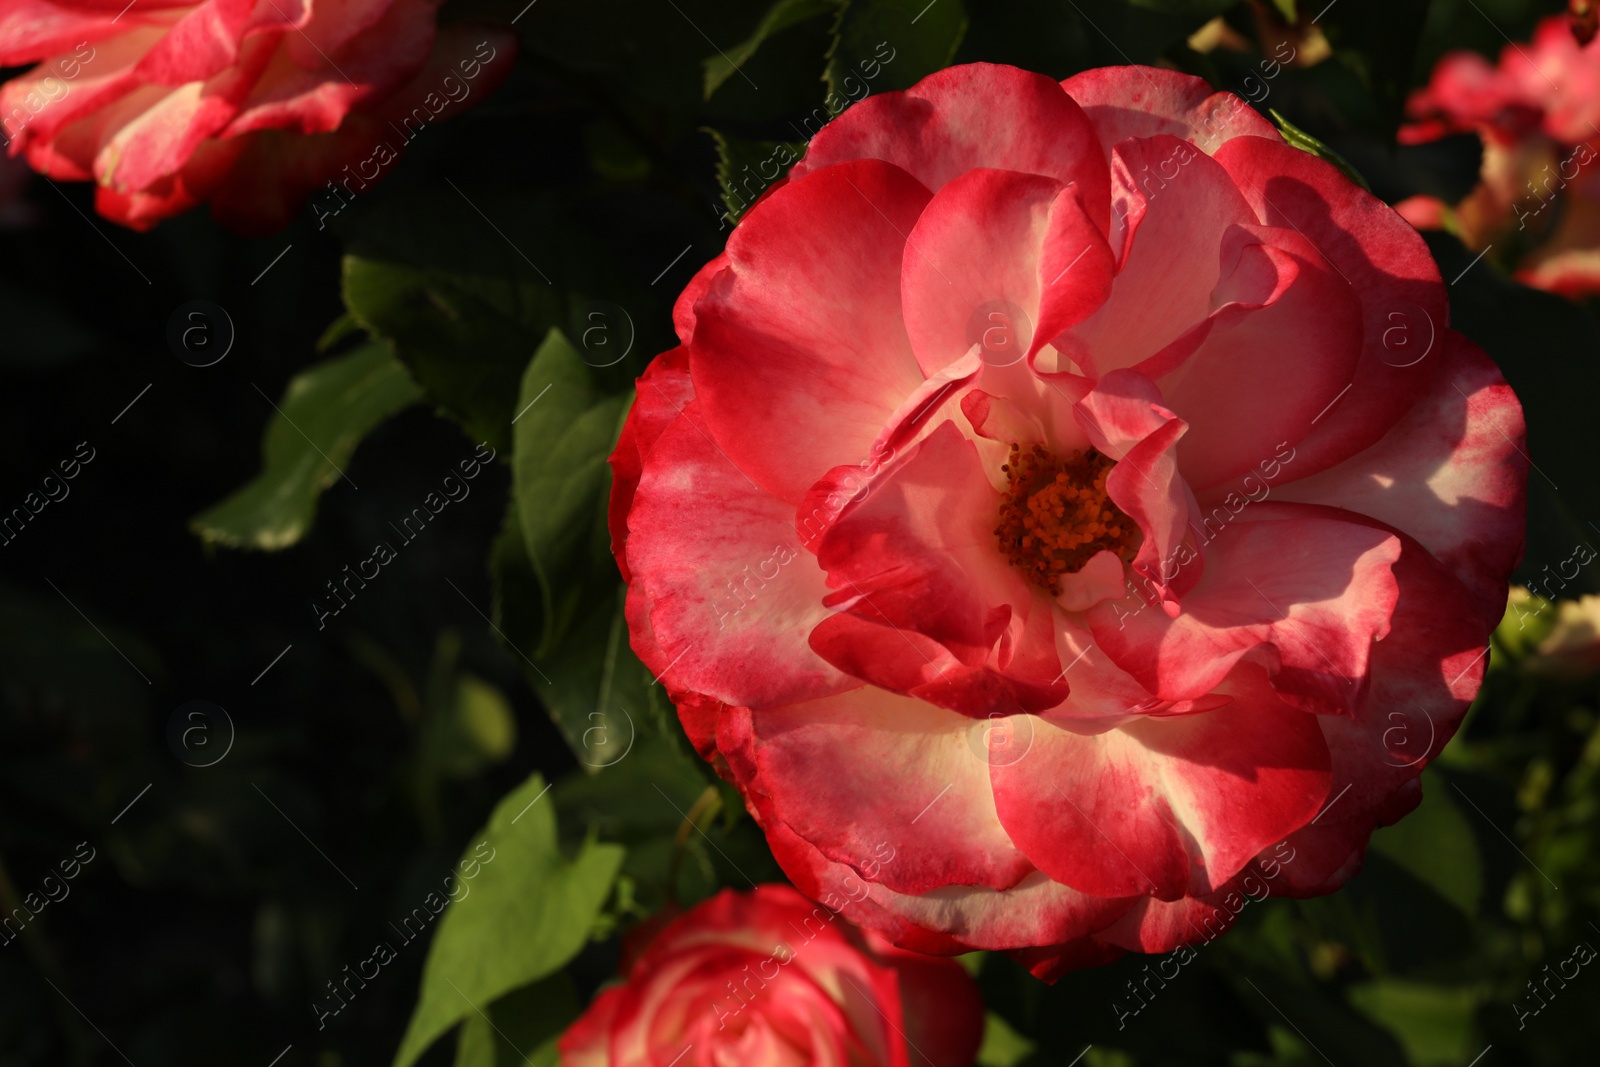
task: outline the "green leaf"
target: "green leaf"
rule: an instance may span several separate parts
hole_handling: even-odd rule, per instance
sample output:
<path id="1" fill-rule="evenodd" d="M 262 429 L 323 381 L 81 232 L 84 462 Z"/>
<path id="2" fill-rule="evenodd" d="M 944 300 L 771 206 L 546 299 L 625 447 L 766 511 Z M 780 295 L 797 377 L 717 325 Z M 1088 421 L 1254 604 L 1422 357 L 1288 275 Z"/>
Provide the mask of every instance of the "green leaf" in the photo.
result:
<path id="1" fill-rule="evenodd" d="M 1479 1046 L 1472 1019 L 1485 994 L 1481 988 L 1437 985 L 1394 979 L 1381 979 L 1350 987 L 1348 995 L 1353 1005 L 1399 1038 L 1409 1063 L 1416 1067 L 1441 1067 L 1469 1062 Z"/>
<path id="2" fill-rule="evenodd" d="M 452 695 L 438 715 L 430 719 L 430 741 L 428 756 L 444 773 L 457 777 L 470 777 L 490 765 L 507 759 L 516 745 L 516 722 L 509 702 L 498 687 L 470 673 L 462 673 L 454 679 Z"/>
<path id="3" fill-rule="evenodd" d="M 983 1040 L 977 1056 L 978 1067 L 1016 1067 L 1024 1061 L 1036 1047 L 1034 1043 L 1017 1032 L 998 1014 L 989 1011 L 986 1016 Z"/>
<path id="4" fill-rule="evenodd" d="M 544 659 L 559 644 L 583 605 L 594 603 L 593 591 L 614 586 L 616 571 L 609 555 L 605 511 L 611 479 L 607 458 L 616 441 L 629 400 L 624 396 L 598 396 L 591 370 L 559 331 L 551 330 L 523 375 L 514 427 L 513 482 L 520 529 L 541 590 L 543 631 L 533 658 Z"/>
<path id="5" fill-rule="evenodd" d="M 694 805 L 709 783 L 701 762 L 658 737 L 641 740 L 630 755 L 592 775 L 572 774 L 557 783 L 553 793 L 571 825 L 589 829 L 609 841 L 626 843 L 642 841 L 653 836 L 670 836 L 679 828 L 684 814 Z"/>
<path id="6" fill-rule="evenodd" d="M 1476 842 L 1469 820 L 1451 799 L 1449 784 L 1438 772 L 1428 768 L 1422 775 L 1423 801 L 1415 811 L 1394 825 L 1380 829 L 1373 835 L 1371 847 L 1433 889 L 1469 917 L 1476 917 L 1482 888 L 1482 869 Z M 1418 737 L 1413 745 L 1420 751 L 1424 739 Z"/>
<path id="7" fill-rule="evenodd" d="M 454 1067 L 558 1067 L 559 1057 L 554 1044 L 561 1033 L 580 1013 L 581 1007 L 571 981 L 565 974 L 557 974 L 504 995 L 483 1013 L 474 1012 L 463 1021 Z"/>
<path id="8" fill-rule="evenodd" d="M 1270 114 L 1288 144 L 1331 163 L 1353 181 L 1369 192 L 1370 187 L 1362 175 L 1341 155 L 1312 135 L 1295 126 L 1275 109 L 1269 109 Z"/>
<path id="9" fill-rule="evenodd" d="M 962 0 L 845 0 L 834 28 L 835 40 L 827 59 L 824 77 L 830 92 L 852 100 L 858 96 L 845 81 L 870 86 L 871 92 L 909 88 L 924 77 L 950 65 L 969 25 Z"/>
<path id="10" fill-rule="evenodd" d="M 263 439 L 263 468 L 260 474 L 228 497 L 191 520 L 190 528 L 205 541 L 240 548 L 276 550 L 298 542 L 312 525 L 319 494 L 340 477 L 360 441 L 380 423 L 416 402 L 421 396 L 416 384 L 383 344 L 369 343 L 346 355 L 316 365 L 292 378 L 268 423 Z"/>
<path id="11" fill-rule="evenodd" d="M 363 330 L 359 320 L 347 311 L 334 320 L 325 330 L 316 343 L 316 351 L 320 354 L 324 354 L 338 347 L 345 341 L 361 335 Z"/>
<path id="12" fill-rule="evenodd" d="M 526 671 L 530 684 L 541 686 L 548 684 L 548 677 L 540 674 L 530 658 L 538 643 L 541 620 L 541 595 L 538 577 L 529 558 L 518 515 L 517 505 L 514 496 L 509 502 L 500 530 L 491 548 L 488 564 L 491 582 L 493 626 L 497 633 L 511 648 Z"/>
<path id="13" fill-rule="evenodd" d="M 622 847 L 586 842 L 571 861 L 559 851 L 555 807 L 541 776 L 536 774 L 498 803 L 478 843 L 466 851 L 482 863 L 468 893 L 444 911 L 425 963 L 418 1003 L 394 1061 L 394 1067 L 410 1067 L 439 1037 L 506 994 L 557 972 L 582 948 L 606 900 L 624 856 Z M 484 846 L 492 850 L 488 862 L 482 862 Z"/>
<path id="14" fill-rule="evenodd" d="M 529 560 L 514 499 L 490 556 L 495 628 L 526 668 L 526 676 L 578 760 L 589 773 L 622 760 L 640 736 L 670 733 L 674 712 L 659 686 L 651 687 L 652 676 L 629 647 L 626 621 L 623 615 L 624 590 L 613 574 L 608 589 L 591 595 L 567 638 L 538 664 L 532 658 L 539 640 L 540 596 L 538 576 Z"/>
<path id="15" fill-rule="evenodd" d="M 745 211 L 772 183 L 786 174 L 790 166 L 804 154 L 805 144 L 798 142 L 768 141 L 749 141 L 731 137 L 712 128 L 703 128 L 714 140 L 718 155 L 717 174 L 721 198 L 728 209 L 726 220 L 736 223 Z"/>
<path id="16" fill-rule="evenodd" d="M 718 88 L 753 56 L 765 40 L 784 29 L 837 8 L 841 0 L 776 0 L 752 34 L 742 42 L 705 60 L 705 98 L 709 100 Z"/>
<path id="17" fill-rule="evenodd" d="M 459 421 L 471 436 L 500 450 L 507 447 L 517 383 L 540 334 L 505 315 L 468 288 L 466 279 L 454 279 L 416 267 L 346 256 L 343 271 L 344 300 L 354 315 L 373 336 L 387 340 L 434 402 Z M 553 294 L 547 311 L 549 323 L 556 322 L 559 310 Z"/>
<path id="18" fill-rule="evenodd" d="M 619 586 L 582 617 L 568 639 L 547 658 L 542 668 L 550 682 L 539 691 L 580 762 L 591 772 L 621 760 L 630 742 L 643 734 L 660 733 L 664 715 L 659 705 L 667 702 L 659 686 L 653 686 L 651 673 L 631 650 L 623 610 L 624 590 Z"/>
<path id="19" fill-rule="evenodd" d="M 1273 5 L 1283 16 L 1288 23 L 1293 24 L 1298 20 L 1296 4 L 1296 0 L 1272 0 Z"/>

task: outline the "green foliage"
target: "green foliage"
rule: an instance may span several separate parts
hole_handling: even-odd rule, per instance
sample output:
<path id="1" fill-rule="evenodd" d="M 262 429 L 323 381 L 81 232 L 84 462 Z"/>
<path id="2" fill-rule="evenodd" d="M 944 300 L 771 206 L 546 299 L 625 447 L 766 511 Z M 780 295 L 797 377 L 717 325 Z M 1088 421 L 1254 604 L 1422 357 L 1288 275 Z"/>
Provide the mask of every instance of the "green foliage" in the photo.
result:
<path id="1" fill-rule="evenodd" d="M 751 35 L 738 44 L 705 60 L 705 96 L 708 100 L 723 83 L 753 56 L 764 41 L 781 31 L 806 20 L 837 9 L 840 0 L 777 0 Z"/>
<path id="2" fill-rule="evenodd" d="M 1405 1051 L 1408 1062 L 1416 1067 L 1440 1067 L 1468 1062 L 1479 1049 L 1473 1043 L 1473 1016 L 1483 999 L 1484 990 L 1469 986 L 1428 984 L 1397 979 L 1384 979 L 1350 987 L 1349 994 L 1351 1002 L 1380 1025 L 1398 1037 Z"/>
<path id="3" fill-rule="evenodd" d="M 908 88 L 929 74 L 951 64 L 969 25 L 962 0 L 842 0 L 824 75 L 829 91 L 850 98 L 856 97 L 846 79 L 860 79 L 870 71 L 879 71 L 879 77 L 869 80 L 873 91 Z"/>
<path id="4" fill-rule="evenodd" d="M 1025 1062 L 1034 1049 L 1034 1044 L 1018 1033 L 999 1015 L 991 1011 L 986 1015 L 983 1041 L 978 1053 L 977 1062 L 980 1067 L 1017 1067 Z"/>
<path id="5" fill-rule="evenodd" d="M 717 151 L 717 176 L 721 198 L 727 209 L 726 220 L 736 223 L 750 205 L 804 153 L 805 144 L 788 141 L 746 141 L 707 127 L 706 132 L 711 136 Z"/>
<path id="6" fill-rule="evenodd" d="M 507 446 L 505 430 L 513 413 L 510 404 L 521 367 L 535 334 L 474 294 L 470 282 L 438 277 L 426 270 L 350 256 L 345 260 L 344 298 L 362 326 L 375 336 L 384 339 L 441 408 L 459 420 L 474 439 L 486 441 L 498 450 Z M 554 303 L 543 309 L 553 323 Z"/>
<path id="7" fill-rule="evenodd" d="M 554 1045 L 561 1032 L 580 1012 L 581 1007 L 571 981 L 565 974 L 557 974 L 506 994 L 483 1012 L 475 1012 L 462 1023 L 454 1067 L 558 1067 L 559 1057 Z"/>
<path id="8" fill-rule="evenodd" d="M 605 513 L 611 479 L 607 459 L 617 438 L 629 398 L 599 396 L 589 367 L 560 333 L 551 330 L 522 375 L 514 431 L 513 478 L 519 526 L 542 593 L 543 632 L 532 653 L 536 659 L 547 657 L 567 634 L 578 611 L 592 601 L 597 579 L 607 587 L 614 585 L 615 570 L 609 558 Z"/>
<path id="9" fill-rule="evenodd" d="M 1334 165 L 1354 182 L 1370 192 L 1371 187 L 1358 171 L 1342 156 L 1317 138 L 1291 123 L 1275 109 L 1270 109 L 1269 113 L 1287 143 Z"/>
<path id="10" fill-rule="evenodd" d="M 446 909 L 428 953 L 417 1007 L 394 1060 L 395 1067 L 409 1067 L 438 1038 L 509 993 L 554 974 L 582 948 L 620 867 L 624 850 L 614 845 L 586 842 L 571 860 L 559 850 L 555 807 L 542 776 L 535 774 L 499 802 L 479 838 L 463 854 L 482 861 L 478 841 L 486 842 L 493 859 L 482 866 L 468 893 Z"/>
<path id="11" fill-rule="evenodd" d="M 257 477 L 191 520 L 191 528 L 205 541 L 237 548 L 280 550 L 298 542 L 311 526 L 320 494 L 339 479 L 360 441 L 383 421 L 420 400 L 422 393 L 382 344 L 371 343 L 302 372 L 291 380 L 267 423 L 262 445 L 263 469 Z"/>
<path id="12" fill-rule="evenodd" d="M 1446 777 L 1430 768 L 1423 775 L 1423 802 L 1414 812 L 1399 822 L 1375 833 L 1372 844 L 1373 851 L 1384 856 L 1435 891 L 1465 916 L 1477 914 L 1482 890 L 1482 875 L 1473 832 L 1466 816 L 1451 798 L 1451 790 Z"/>

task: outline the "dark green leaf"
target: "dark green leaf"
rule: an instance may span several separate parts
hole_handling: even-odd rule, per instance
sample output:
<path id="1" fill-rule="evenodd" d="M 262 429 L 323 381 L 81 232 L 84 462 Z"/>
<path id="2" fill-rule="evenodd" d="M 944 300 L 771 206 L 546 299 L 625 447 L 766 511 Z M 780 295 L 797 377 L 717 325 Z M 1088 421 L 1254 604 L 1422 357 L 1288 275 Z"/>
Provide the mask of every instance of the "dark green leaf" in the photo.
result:
<path id="1" fill-rule="evenodd" d="M 1439 893 L 1469 917 L 1477 916 L 1482 884 L 1481 863 L 1471 825 L 1463 812 L 1452 802 L 1448 782 L 1436 771 L 1429 769 L 1422 774 L 1423 800 L 1417 809 L 1394 825 L 1378 830 L 1372 838 L 1371 850 L 1385 856 Z M 1418 751 L 1425 738 L 1417 738 Z"/>
<path id="2" fill-rule="evenodd" d="M 998 1014 L 990 1011 L 986 1016 L 983 1041 L 978 1053 L 977 1061 L 978 1067 L 1016 1067 L 1024 1061 L 1035 1047 L 1034 1043 L 1018 1033 Z"/>
<path id="3" fill-rule="evenodd" d="M 858 85 L 873 91 L 908 88 L 932 73 L 950 65 L 969 24 L 960 0 L 845 0 L 835 26 L 835 38 L 823 76 L 831 93 L 846 99 L 857 99 L 862 93 L 852 89 Z"/>
<path id="4" fill-rule="evenodd" d="M 496 807 L 479 839 L 464 854 L 482 860 L 484 846 L 493 851 L 482 865 L 467 894 L 445 909 L 427 956 L 418 1003 L 394 1061 L 396 1067 L 409 1067 L 437 1038 L 508 993 L 555 973 L 583 947 L 608 895 L 623 858 L 622 847 L 587 842 L 570 861 L 559 850 L 555 808 L 542 777 L 536 774 L 505 797 Z"/>
<path id="5" fill-rule="evenodd" d="M 1292 124 L 1275 109 L 1269 109 L 1270 114 L 1284 137 L 1287 143 L 1334 165 L 1353 181 L 1370 192 L 1371 187 L 1360 173 L 1342 156 L 1317 138 Z"/>
<path id="6" fill-rule="evenodd" d="M 368 332 L 387 341 L 434 401 L 460 421 L 471 436 L 500 450 L 507 446 L 517 383 L 540 334 L 511 319 L 467 288 L 467 279 L 453 279 L 425 269 L 349 256 L 344 262 L 344 296 L 347 305 Z M 552 294 L 546 311 L 549 323 L 555 322 L 560 310 Z"/>
<path id="7" fill-rule="evenodd" d="M 482 1013 L 475 1012 L 463 1021 L 454 1067 L 557 1067 L 558 1057 L 553 1043 L 580 1012 L 580 1006 L 570 978 L 563 974 L 557 974 L 504 995 Z"/>
<path id="8" fill-rule="evenodd" d="M 650 694 L 652 676 L 629 647 L 627 625 L 622 613 L 623 591 L 619 586 L 581 617 L 569 637 L 542 663 L 541 670 L 549 681 L 538 689 L 579 760 L 592 771 L 621 759 L 630 742 L 642 733 L 660 733 L 661 712 L 652 706 L 652 698 L 664 700 L 664 695 Z"/>
<path id="9" fill-rule="evenodd" d="M 708 127 L 705 131 L 713 138 L 718 154 L 717 178 L 721 189 L 721 198 L 728 209 L 724 223 L 736 223 L 748 207 L 776 180 L 786 174 L 790 166 L 804 154 L 805 145 L 798 142 L 748 141 L 728 136 Z"/>
<path id="10" fill-rule="evenodd" d="M 533 658 L 542 660 L 559 644 L 583 605 L 596 602 L 588 595 L 598 587 L 614 587 L 615 569 L 610 559 L 604 516 L 611 478 L 606 460 L 617 438 L 629 398 L 599 396 L 589 367 L 561 334 L 552 329 L 523 374 L 514 429 L 514 490 L 520 528 L 541 589 L 543 632 Z"/>
<path id="11" fill-rule="evenodd" d="M 291 380 L 269 421 L 262 441 L 263 468 L 260 474 L 220 502 L 191 520 L 191 529 L 206 541 L 238 548 L 276 550 L 296 543 L 311 527 L 320 493 L 338 480 L 360 441 L 377 425 L 417 401 L 421 395 L 415 383 L 382 343 L 369 343 L 344 356 L 313 366 Z"/>
<path id="12" fill-rule="evenodd" d="M 1484 989 L 1474 987 L 1437 985 L 1393 979 L 1384 979 L 1352 987 L 1349 991 L 1349 999 L 1358 1009 L 1398 1037 L 1412 1067 L 1439 1067 L 1467 1063 L 1482 1046 L 1476 1038 L 1473 1017 L 1484 996 Z"/>
<path id="13" fill-rule="evenodd" d="M 837 9 L 841 0 L 776 0 L 754 32 L 743 41 L 705 60 L 705 96 L 708 100 L 719 87 L 752 57 L 766 39 L 781 31 L 806 20 Z"/>

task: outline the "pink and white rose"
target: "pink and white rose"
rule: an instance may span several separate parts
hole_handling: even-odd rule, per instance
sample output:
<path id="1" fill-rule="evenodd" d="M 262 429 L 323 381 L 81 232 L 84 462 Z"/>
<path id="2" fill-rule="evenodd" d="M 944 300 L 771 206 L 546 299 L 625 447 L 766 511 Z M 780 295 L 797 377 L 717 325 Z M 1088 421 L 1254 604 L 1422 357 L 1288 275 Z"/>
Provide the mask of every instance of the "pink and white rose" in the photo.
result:
<path id="1" fill-rule="evenodd" d="M 684 291 L 674 314 L 681 343 L 647 369 L 615 453 L 611 522 L 634 648 L 672 694 L 690 739 L 741 792 L 795 886 L 904 947 L 928 953 L 1007 950 L 1045 977 L 1131 951 L 1164 952 L 1189 942 L 1253 872 L 1289 896 L 1328 893 L 1358 870 L 1370 833 L 1418 804 L 1420 771 L 1451 736 L 1476 691 L 1524 534 L 1523 420 L 1516 398 L 1483 352 L 1449 328 L 1445 286 L 1418 233 L 1332 166 L 1292 146 L 1241 100 L 1173 71 L 1135 67 L 1092 70 L 1061 82 L 1010 67 L 970 64 L 858 103 L 825 128 Z"/>

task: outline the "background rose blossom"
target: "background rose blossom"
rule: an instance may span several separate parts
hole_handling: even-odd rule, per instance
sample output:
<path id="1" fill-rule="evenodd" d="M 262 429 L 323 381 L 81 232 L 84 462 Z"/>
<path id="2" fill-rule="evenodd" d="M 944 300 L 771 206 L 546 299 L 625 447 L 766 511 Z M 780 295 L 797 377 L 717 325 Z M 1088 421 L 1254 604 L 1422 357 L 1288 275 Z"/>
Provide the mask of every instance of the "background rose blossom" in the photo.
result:
<path id="1" fill-rule="evenodd" d="M 1496 66 L 1477 53 L 1455 52 L 1439 60 L 1428 85 L 1414 92 L 1406 109 L 1412 121 L 1399 132 L 1402 143 L 1421 144 L 1452 133 L 1476 133 L 1484 146 L 1479 185 L 1461 201 L 1451 206 L 1433 197 L 1413 196 L 1396 206 L 1419 229 L 1451 229 L 1474 251 L 1489 249 L 1524 284 L 1575 298 L 1600 292 L 1600 113 L 1600 51 L 1577 44 L 1563 15 L 1542 20 L 1528 45 L 1507 44 Z"/>
<path id="2" fill-rule="evenodd" d="M 679 346 L 648 370 L 616 453 L 612 524 L 635 649 L 672 690 L 691 739 L 741 791 L 796 886 L 921 952 L 1008 949 L 1046 977 L 1132 949 L 1156 953 L 1187 943 L 1276 841 L 1297 851 L 1278 884 L 1291 896 L 1327 893 L 1356 872 L 1371 831 L 1417 804 L 1419 770 L 1451 735 L 1470 701 L 1522 542 L 1521 410 L 1492 363 L 1448 326 L 1444 288 L 1420 237 L 1326 162 L 1289 146 L 1252 109 L 1190 77 L 1139 67 L 1089 71 L 1062 84 L 1012 68 L 976 64 L 943 71 L 906 93 L 873 96 L 828 127 L 678 300 Z M 1392 714 L 1413 720 L 1411 749 L 1399 753 Z M 893 843 L 893 864 L 873 859 L 879 842 Z"/>
<path id="3" fill-rule="evenodd" d="M 38 64 L 0 88 L 0 118 L 11 155 L 23 155 L 41 173 L 58 180 L 97 182 L 96 208 L 108 218 L 140 230 L 208 199 L 217 218 L 241 232 L 267 232 L 285 225 L 309 192 L 366 164 L 350 193 L 378 178 L 423 126 L 474 105 L 508 75 L 515 59 L 515 38 L 502 30 L 456 25 L 434 32 L 435 0 L 145 0 L 125 6 L 95 0 L 6 0 L 0 7 L 0 65 Z"/>
<path id="4" fill-rule="evenodd" d="M 847 1063 L 870 1067 L 970 1067 L 983 1031 L 983 1006 L 975 986 L 959 964 L 897 949 L 872 932 L 858 930 L 784 885 L 760 885 L 748 894 L 726 889 L 657 931 L 627 965 L 620 984 L 603 990 L 560 1042 L 563 1067 L 654 1067 L 680 1061 L 689 1064 L 739 1064 L 743 1067 L 780 1067 Z"/>

